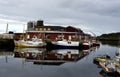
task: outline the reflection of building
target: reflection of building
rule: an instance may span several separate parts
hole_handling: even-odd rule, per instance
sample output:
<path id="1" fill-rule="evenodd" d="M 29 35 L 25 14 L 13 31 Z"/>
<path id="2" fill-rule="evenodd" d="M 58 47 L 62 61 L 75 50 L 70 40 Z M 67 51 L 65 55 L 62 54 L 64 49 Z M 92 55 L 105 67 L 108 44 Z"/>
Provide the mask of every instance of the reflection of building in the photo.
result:
<path id="1" fill-rule="evenodd" d="M 0 52 L 0 56 L 12 56 L 13 54 L 13 52 L 8 52 L 4 51 L 6 52 Z"/>
<path id="2" fill-rule="evenodd" d="M 23 58 L 24 58 L 26 59 L 24 60 L 30 62 L 28 61 L 33 62 L 36 64 L 48 64 L 52 65 L 50 64 L 54 65 L 52 64 L 57 65 L 62 64 L 66 62 L 75 62 L 79 60 L 89 54 L 89 52 L 87 51 L 83 51 L 79 52 L 79 50 L 52 50 L 54 51 L 46 52 L 48 51 L 44 52 L 46 51 L 40 52 L 42 51 L 34 52 L 27 52 L 29 51 L 24 52 L 26 51 L 22 52 L 18 51 L 14 52 L 14 57 Z"/>
<path id="3" fill-rule="evenodd" d="M 6 64 L 7 63 L 9 59 L 9 56 L 13 56 L 14 53 L 13 52 L 5 51 L 0 51 L 0 57 L 4 57 L 5 59 Z"/>
<path id="4" fill-rule="evenodd" d="M 55 26 L 45 25 L 43 24 L 43 20 L 38 20 L 37 22 L 33 21 L 28 22 L 27 26 L 28 26 L 26 33 L 27 33 L 27 37 L 31 38 L 35 35 L 39 37 L 40 38 L 44 38 L 48 37 L 52 40 L 56 40 L 57 38 L 61 37 L 68 40 L 69 39 L 70 40 L 74 39 L 74 40 L 87 38 L 84 36 L 90 36 L 85 34 L 84 33 L 81 29 L 70 26 L 66 27 L 60 26 Z M 22 34 L 23 36 L 23 33 L 15 33 L 15 39 L 19 39 Z"/>

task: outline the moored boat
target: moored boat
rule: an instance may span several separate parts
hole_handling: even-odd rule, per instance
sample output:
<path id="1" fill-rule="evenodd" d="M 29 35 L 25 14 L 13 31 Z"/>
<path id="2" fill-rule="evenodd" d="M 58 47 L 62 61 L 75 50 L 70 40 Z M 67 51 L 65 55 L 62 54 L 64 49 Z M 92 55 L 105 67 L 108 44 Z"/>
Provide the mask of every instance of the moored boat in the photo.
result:
<path id="1" fill-rule="evenodd" d="M 45 47 L 46 44 L 40 39 L 36 38 L 35 38 L 31 40 L 22 40 L 14 41 L 15 45 L 15 47 L 28 48 L 34 48 Z"/>
<path id="2" fill-rule="evenodd" d="M 94 58 L 93 61 L 94 63 L 101 67 L 104 72 L 108 75 L 108 74 L 112 74 L 113 76 L 111 77 L 117 77 L 118 76 L 119 77 L 120 75 L 120 48 L 118 52 L 116 52 L 115 57 L 111 59 L 109 55 L 108 57 L 108 54 L 102 55 Z M 105 77 L 106 77 L 106 76 L 105 75 Z"/>
<path id="3" fill-rule="evenodd" d="M 71 41 L 61 40 L 63 41 L 51 42 L 47 43 L 47 47 L 46 45 L 47 49 L 51 48 L 52 49 L 81 49 L 82 47 L 82 43 L 81 43 L 77 41 Z M 50 46 L 51 46 L 51 47 L 50 48 Z"/>
<path id="4" fill-rule="evenodd" d="M 93 59 L 93 63 L 97 64 L 98 66 L 100 62 L 106 62 L 110 60 L 110 56 L 106 54 L 104 55 L 100 55 L 96 57 Z"/>

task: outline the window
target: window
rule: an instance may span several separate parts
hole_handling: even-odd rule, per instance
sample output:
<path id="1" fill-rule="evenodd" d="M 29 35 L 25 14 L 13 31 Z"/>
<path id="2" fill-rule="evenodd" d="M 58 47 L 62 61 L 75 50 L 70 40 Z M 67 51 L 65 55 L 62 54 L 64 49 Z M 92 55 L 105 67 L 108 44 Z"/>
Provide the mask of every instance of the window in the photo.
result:
<path id="1" fill-rule="evenodd" d="M 40 31 L 42 31 L 42 28 L 39 28 Z"/>
<path id="2" fill-rule="evenodd" d="M 46 31 L 46 28 L 44 28 L 44 31 Z"/>
<path id="3" fill-rule="evenodd" d="M 38 28 L 35 28 L 36 31 L 38 31 Z"/>
<path id="4" fill-rule="evenodd" d="M 49 31 L 52 29 L 48 28 L 48 32 Z"/>

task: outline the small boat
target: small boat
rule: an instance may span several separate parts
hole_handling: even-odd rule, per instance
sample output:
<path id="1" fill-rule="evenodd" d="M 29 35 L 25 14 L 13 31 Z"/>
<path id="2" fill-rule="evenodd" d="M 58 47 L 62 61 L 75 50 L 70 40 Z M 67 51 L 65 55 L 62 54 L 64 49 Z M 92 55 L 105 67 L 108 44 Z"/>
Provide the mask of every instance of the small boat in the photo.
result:
<path id="1" fill-rule="evenodd" d="M 110 60 L 111 60 L 109 55 L 105 54 L 106 55 L 100 55 L 96 57 L 93 59 L 93 63 L 99 65 L 100 62 L 106 62 Z"/>
<path id="2" fill-rule="evenodd" d="M 109 57 L 106 53 L 106 55 L 102 55 L 94 58 L 93 61 L 94 63 L 102 67 L 102 71 L 103 70 L 108 74 L 116 74 L 114 75 L 119 74 L 120 74 L 120 48 L 119 51 L 118 51 L 113 59 L 110 58 L 110 55 Z"/>

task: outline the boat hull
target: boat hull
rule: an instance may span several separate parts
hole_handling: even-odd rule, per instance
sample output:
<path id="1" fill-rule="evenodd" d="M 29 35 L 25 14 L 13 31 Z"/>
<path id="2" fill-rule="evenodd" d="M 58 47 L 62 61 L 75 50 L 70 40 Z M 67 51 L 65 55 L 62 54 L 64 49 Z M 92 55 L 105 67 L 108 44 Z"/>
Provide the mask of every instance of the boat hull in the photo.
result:
<path id="1" fill-rule="evenodd" d="M 38 43 L 36 44 L 24 42 L 21 42 L 15 41 L 15 47 L 26 48 L 38 48 L 45 47 L 45 45 L 41 43 L 41 44 Z"/>

